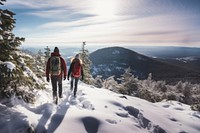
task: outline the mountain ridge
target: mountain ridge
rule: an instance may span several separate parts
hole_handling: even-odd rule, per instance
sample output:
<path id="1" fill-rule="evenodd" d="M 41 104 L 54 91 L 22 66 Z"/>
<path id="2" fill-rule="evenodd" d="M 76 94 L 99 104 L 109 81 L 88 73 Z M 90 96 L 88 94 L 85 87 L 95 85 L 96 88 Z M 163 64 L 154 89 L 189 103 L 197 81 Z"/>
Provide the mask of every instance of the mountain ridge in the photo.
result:
<path id="1" fill-rule="evenodd" d="M 91 69 L 93 76 L 102 75 L 104 79 L 114 75 L 118 78 L 124 73 L 124 69 L 128 68 L 129 66 L 132 70 L 132 73 L 137 77 L 140 79 L 144 79 L 147 78 L 149 73 L 152 73 L 153 79 L 156 80 L 164 80 L 168 83 L 175 83 L 179 81 L 187 81 L 195 83 L 199 83 L 200 74 L 199 72 L 192 69 L 183 67 L 180 65 L 174 64 L 170 62 L 166 62 L 143 55 L 129 49 L 121 47 L 110 47 L 106 48 L 98 49 L 90 54 L 90 58 L 93 64 Z"/>

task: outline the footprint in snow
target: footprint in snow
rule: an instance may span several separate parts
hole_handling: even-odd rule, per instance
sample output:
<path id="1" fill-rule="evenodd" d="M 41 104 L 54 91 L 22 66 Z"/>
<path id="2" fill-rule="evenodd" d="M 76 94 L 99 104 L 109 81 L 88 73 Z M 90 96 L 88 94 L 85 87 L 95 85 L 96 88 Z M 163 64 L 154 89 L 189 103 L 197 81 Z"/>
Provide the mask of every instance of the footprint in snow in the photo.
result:
<path id="1" fill-rule="evenodd" d="M 117 121 L 116 120 L 106 119 L 107 122 L 111 124 L 117 124 Z"/>
<path id="2" fill-rule="evenodd" d="M 91 101 L 86 101 L 88 100 L 82 102 L 82 107 L 89 110 L 94 110 L 95 109 L 94 106 L 89 102 Z"/>
<path id="3" fill-rule="evenodd" d="M 173 109 L 177 110 L 182 111 L 185 109 L 179 107 L 177 107 Z"/>
<path id="4" fill-rule="evenodd" d="M 169 108 L 171 106 L 169 105 L 163 105 L 164 108 Z"/>
<path id="5" fill-rule="evenodd" d="M 177 122 L 178 120 L 174 118 L 168 118 L 172 121 Z"/>
<path id="6" fill-rule="evenodd" d="M 121 117 L 126 118 L 129 116 L 128 112 L 120 111 L 121 112 L 116 112 L 116 116 L 117 115 Z"/>
<path id="7" fill-rule="evenodd" d="M 195 112 L 191 115 L 193 116 L 200 119 L 200 112 Z"/>
<path id="8" fill-rule="evenodd" d="M 123 95 L 124 96 L 119 96 L 120 98 L 129 99 L 127 97 Z"/>
<path id="9" fill-rule="evenodd" d="M 100 125 L 101 125 L 101 121 L 93 117 L 87 116 L 89 117 L 85 117 L 80 119 L 82 122 L 84 126 L 87 133 L 97 133 Z"/>

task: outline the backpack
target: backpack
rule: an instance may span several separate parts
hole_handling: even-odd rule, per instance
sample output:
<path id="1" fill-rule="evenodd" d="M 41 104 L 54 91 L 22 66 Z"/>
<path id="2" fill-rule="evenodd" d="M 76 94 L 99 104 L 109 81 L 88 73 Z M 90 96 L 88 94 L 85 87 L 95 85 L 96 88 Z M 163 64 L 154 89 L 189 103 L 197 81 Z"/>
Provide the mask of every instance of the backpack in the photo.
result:
<path id="1" fill-rule="evenodd" d="M 50 72 L 52 76 L 57 76 L 61 74 L 61 60 L 59 56 L 52 56 L 50 59 Z"/>
<path id="2" fill-rule="evenodd" d="M 72 76 L 77 78 L 80 77 L 81 73 L 81 65 L 80 60 L 74 59 L 76 60 L 73 60 L 72 72 Z"/>

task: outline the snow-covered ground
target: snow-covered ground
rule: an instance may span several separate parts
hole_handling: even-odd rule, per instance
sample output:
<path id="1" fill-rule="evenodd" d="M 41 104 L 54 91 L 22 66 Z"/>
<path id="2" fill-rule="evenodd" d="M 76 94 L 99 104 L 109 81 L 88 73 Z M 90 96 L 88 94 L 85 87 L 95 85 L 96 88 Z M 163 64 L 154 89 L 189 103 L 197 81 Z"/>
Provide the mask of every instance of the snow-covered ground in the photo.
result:
<path id="1" fill-rule="evenodd" d="M 48 84 L 46 90 L 36 91 L 37 99 L 36 103 L 33 105 L 24 103 L 15 97 L 9 100 L 7 99 L 1 100 L 0 107 L 0 133 L 21 133 L 30 132 L 35 128 L 37 133 L 109 133 L 166 133 L 200 133 L 200 112 L 191 111 L 190 106 L 174 101 L 165 101 L 157 103 L 151 103 L 145 100 L 120 94 L 104 89 L 99 89 L 80 82 L 76 98 L 72 97 L 69 85 L 69 81 L 63 81 L 63 90 L 64 97 L 60 100 L 58 106 L 52 103 L 51 83 Z"/>

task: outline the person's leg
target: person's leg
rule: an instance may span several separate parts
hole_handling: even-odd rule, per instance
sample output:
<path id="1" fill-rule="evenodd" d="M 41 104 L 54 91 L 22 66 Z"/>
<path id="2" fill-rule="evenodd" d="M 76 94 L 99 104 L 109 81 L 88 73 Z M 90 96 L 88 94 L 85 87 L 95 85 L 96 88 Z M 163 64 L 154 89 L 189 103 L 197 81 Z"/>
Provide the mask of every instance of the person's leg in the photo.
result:
<path id="1" fill-rule="evenodd" d="M 73 88 L 74 77 L 71 77 L 71 85 L 70 88 L 72 92 Z"/>
<path id="2" fill-rule="evenodd" d="M 62 95 L 62 77 L 58 77 L 58 81 L 59 93 L 59 98 L 60 98 L 64 97 Z"/>
<path id="3" fill-rule="evenodd" d="M 52 85 L 53 97 L 53 98 L 57 97 L 57 77 L 53 76 L 51 78 Z"/>
<path id="4" fill-rule="evenodd" d="M 74 97 L 76 97 L 76 95 L 78 84 L 79 78 L 75 78 L 75 84 L 74 93 Z"/>

